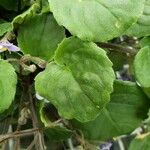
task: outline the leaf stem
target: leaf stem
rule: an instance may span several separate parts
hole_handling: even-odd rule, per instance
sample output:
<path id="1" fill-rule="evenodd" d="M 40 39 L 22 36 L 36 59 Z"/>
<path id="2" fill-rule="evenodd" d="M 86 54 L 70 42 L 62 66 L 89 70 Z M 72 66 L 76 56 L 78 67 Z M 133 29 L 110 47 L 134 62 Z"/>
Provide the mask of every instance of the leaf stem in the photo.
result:
<path id="1" fill-rule="evenodd" d="M 0 143 L 4 142 L 6 140 L 13 138 L 21 137 L 28 136 L 32 135 L 38 131 L 42 130 L 38 128 L 32 128 L 34 129 L 30 129 L 19 131 L 17 131 L 10 133 L 0 135 Z"/>
<path id="2" fill-rule="evenodd" d="M 34 105 L 34 103 L 31 93 L 30 86 L 29 88 L 29 92 L 28 90 L 29 96 L 30 106 L 32 114 L 32 119 L 33 127 L 36 128 L 39 126 L 37 117 Z M 39 144 L 35 145 L 37 149 L 44 150 L 45 150 L 45 146 L 44 141 L 43 133 L 39 131 L 37 131 L 37 133 L 36 132 L 34 139 L 35 137 L 38 141 L 38 143 Z M 37 134 L 37 138 L 36 137 Z"/>
<path id="3" fill-rule="evenodd" d="M 98 46 L 102 48 L 107 48 L 107 49 L 116 51 L 122 53 L 128 53 L 132 55 L 135 55 L 137 52 L 138 51 L 134 48 L 130 46 L 126 47 L 128 46 L 124 46 L 116 44 L 110 43 L 106 43 L 100 42 L 102 43 L 97 43 Z"/>

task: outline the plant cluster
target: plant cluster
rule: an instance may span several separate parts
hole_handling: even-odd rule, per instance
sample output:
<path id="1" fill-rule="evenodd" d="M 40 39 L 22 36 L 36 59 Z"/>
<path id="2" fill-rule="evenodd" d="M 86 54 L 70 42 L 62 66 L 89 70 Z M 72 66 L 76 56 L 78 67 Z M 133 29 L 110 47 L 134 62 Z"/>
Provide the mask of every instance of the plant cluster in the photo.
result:
<path id="1" fill-rule="evenodd" d="M 56 150 L 66 149 L 75 150 L 107 150 L 116 149 L 137 150 L 150 150 L 150 65 L 150 0 L 46 0 L 0 0 L 0 135 L 0 147 L 3 149 L 19 150 L 28 149 L 43 150 L 47 149 Z"/>

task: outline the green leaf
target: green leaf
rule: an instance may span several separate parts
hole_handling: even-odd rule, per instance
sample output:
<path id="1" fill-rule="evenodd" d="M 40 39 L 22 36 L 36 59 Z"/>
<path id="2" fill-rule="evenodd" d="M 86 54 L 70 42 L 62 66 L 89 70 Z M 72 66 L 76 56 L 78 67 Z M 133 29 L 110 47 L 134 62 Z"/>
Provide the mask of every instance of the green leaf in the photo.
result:
<path id="1" fill-rule="evenodd" d="M 34 17 L 32 16 L 36 15 L 36 12 L 39 11 L 40 7 L 38 3 L 34 3 L 31 7 L 30 5 L 30 8 L 21 14 L 17 16 L 13 19 L 12 24 L 14 29 L 18 28 L 25 20 L 27 18 Z"/>
<path id="2" fill-rule="evenodd" d="M 42 0 L 42 5 L 41 3 L 42 7 L 41 13 L 42 11 L 42 13 L 49 12 L 50 12 L 50 8 L 49 5 L 48 0 Z"/>
<path id="3" fill-rule="evenodd" d="M 150 141 L 149 143 L 150 139 L 150 133 L 145 133 L 147 134 L 140 135 L 135 138 L 131 143 L 129 149 L 130 150 L 150 150 Z"/>
<path id="4" fill-rule="evenodd" d="M 72 1 L 64 0 L 49 0 L 50 6 L 51 11 L 53 12 L 54 16 L 59 24 L 65 26 L 73 35 L 77 36 L 83 40 L 93 41 L 97 42 L 102 41 L 106 41 L 114 38 L 115 37 L 119 36 L 129 28 L 132 24 L 136 22 L 144 7 L 144 1 L 146 0 L 118 0 L 84 0 L 70 0 Z"/>
<path id="5" fill-rule="evenodd" d="M 145 5 L 143 13 L 139 19 L 138 20 L 136 24 L 132 24 L 134 25 L 130 27 L 129 30 L 127 30 L 126 34 L 130 36 L 132 36 L 141 37 L 150 35 L 150 0 L 146 0 L 145 3 Z"/>
<path id="6" fill-rule="evenodd" d="M 1 60 L 0 61 L 0 112 L 1 114 L 4 110 L 8 109 L 12 102 L 14 98 L 16 90 L 17 76 L 14 69 L 7 61 Z"/>
<path id="7" fill-rule="evenodd" d="M 140 44 L 142 48 L 146 46 L 149 46 L 150 48 L 150 36 L 148 37 L 144 37 L 141 41 L 140 39 Z"/>
<path id="8" fill-rule="evenodd" d="M 142 91 L 135 83 L 127 81 L 115 81 L 114 84 L 114 91 L 111 95 L 111 100 L 108 104 L 106 108 L 104 108 L 100 115 L 93 121 L 86 123 L 81 123 L 77 121 L 74 120 L 72 123 L 73 126 L 78 129 L 82 131 L 85 137 L 86 138 L 92 140 L 107 140 L 120 135 L 126 134 L 131 132 L 140 125 L 143 119 L 147 117 L 147 114 L 149 106 L 148 99 Z"/>
<path id="9" fill-rule="evenodd" d="M 113 89 L 113 83 L 115 76 L 112 68 L 112 64 L 106 55 L 105 51 L 97 46 L 91 42 L 84 42 L 76 38 L 73 37 L 66 39 L 61 43 L 56 51 L 54 59 L 55 63 L 53 62 L 47 65 L 46 70 L 41 73 L 36 77 L 35 81 L 35 86 L 36 90 L 39 94 L 47 99 L 58 109 L 60 116 L 65 117 L 63 118 L 70 119 L 75 118 L 81 122 L 85 122 L 96 118 L 102 109 L 108 102 L 110 98 L 110 94 Z"/>
<path id="10" fill-rule="evenodd" d="M 44 130 L 45 135 L 51 140 L 62 140 L 67 139 L 72 135 L 72 131 L 64 127 L 62 123 L 59 123 L 51 122 L 49 114 L 49 112 L 48 112 L 50 108 L 49 107 L 51 106 L 46 103 L 43 102 L 43 100 L 40 104 L 39 112 L 40 116 L 40 118 L 42 122 L 46 128 Z"/>
<path id="11" fill-rule="evenodd" d="M 44 134 L 50 139 L 48 140 L 64 140 L 70 138 L 73 133 L 72 134 L 71 130 L 66 129 L 68 128 L 63 127 L 56 125 L 58 126 L 56 126 L 52 128 L 48 128 L 48 127 L 44 130 Z"/>
<path id="12" fill-rule="evenodd" d="M 11 23 L 3 21 L 4 20 L 0 20 L 0 36 L 4 36 L 2 35 L 9 31 L 11 31 L 12 28 Z"/>
<path id="13" fill-rule="evenodd" d="M 15 0 L 0 0 L 0 6 L 1 6 L 8 10 L 12 10 L 17 11 L 18 7 L 18 0 L 13 1 Z"/>
<path id="14" fill-rule="evenodd" d="M 39 57 L 46 60 L 51 60 L 53 57 L 55 49 L 56 50 L 58 43 L 60 43 L 63 39 L 65 36 L 65 32 L 63 28 L 58 25 L 51 14 L 41 14 L 37 15 L 32 16 L 34 17 L 27 18 L 21 26 L 18 31 L 18 35 L 17 39 L 20 47 L 24 54 L 29 54 L 33 56 Z"/>
<path id="15" fill-rule="evenodd" d="M 39 104 L 39 113 L 41 122 L 43 123 L 45 127 L 52 126 L 53 124 L 49 118 L 50 118 L 47 114 L 49 113 L 47 112 L 48 110 L 47 108 L 48 106 L 49 105 L 44 102 L 44 98 Z"/>
<path id="16" fill-rule="evenodd" d="M 134 70 L 136 79 L 140 85 L 144 90 L 146 94 L 150 97 L 150 68 L 149 70 L 150 64 L 150 47 L 147 46 L 147 47 L 142 48 L 137 54 L 134 61 Z"/>
<path id="17" fill-rule="evenodd" d="M 150 53 L 150 49 L 149 47 L 145 47 L 141 49 L 137 54 L 135 58 L 134 64 L 135 74 L 137 81 L 139 82 L 142 87 L 149 88 L 150 86 L 150 68 L 149 70 L 150 64 L 150 56 L 149 58 Z"/>

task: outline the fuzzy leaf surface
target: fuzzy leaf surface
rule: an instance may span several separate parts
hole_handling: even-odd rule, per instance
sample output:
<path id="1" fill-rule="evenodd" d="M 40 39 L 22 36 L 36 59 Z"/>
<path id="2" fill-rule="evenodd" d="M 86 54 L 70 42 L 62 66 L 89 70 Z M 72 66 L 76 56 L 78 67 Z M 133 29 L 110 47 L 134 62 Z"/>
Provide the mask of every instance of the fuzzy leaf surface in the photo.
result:
<path id="1" fill-rule="evenodd" d="M 50 8 L 50 9 L 53 13 L 55 18 L 59 24 L 64 26 L 65 27 L 74 35 L 82 39 L 82 40 L 95 41 L 93 42 L 107 41 L 121 35 L 124 32 L 134 23 L 135 23 L 141 14 L 144 8 L 144 4 L 145 0 L 113 0 L 70 0 L 72 1 L 64 0 L 49 0 Z"/>
<path id="2" fill-rule="evenodd" d="M 74 120 L 72 123 L 73 126 L 82 131 L 85 137 L 86 138 L 92 140 L 107 140 L 112 138 L 118 136 L 130 133 L 131 132 L 140 125 L 143 119 L 147 117 L 147 113 L 150 105 L 148 98 L 147 98 L 142 90 L 134 83 L 126 81 L 115 81 L 114 84 L 114 91 L 111 95 L 111 100 L 98 117 L 93 121 L 86 123 L 81 123 Z"/>
<path id="3" fill-rule="evenodd" d="M 35 82 L 36 91 L 42 96 L 49 100 L 57 108 L 60 115 L 61 116 L 67 119 L 75 118 L 81 122 L 85 122 L 96 118 L 104 106 L 108 103 L 110 98 L 110 94 L 113 89 L 113 82 L 115 78 L 111 62 L 106 55 L 105 51 L 97 46 L 91 42 L 84 42 L 76 38 L 73 37 L 66 39 L 61 43 L 56 51 L 54 59 L 56 61 L 48 64 L 46 70 L 41 73 L 36 77 Z"/>
<path id="4" fill-rule="evenodd" d="M 3 60 L 0 59 L 0 113 L 4 112 L 7 108 L 8 109 L 14 99 L 15 94 L 16 92 L 17 76 L 14 69 L 7 61 Z"/>

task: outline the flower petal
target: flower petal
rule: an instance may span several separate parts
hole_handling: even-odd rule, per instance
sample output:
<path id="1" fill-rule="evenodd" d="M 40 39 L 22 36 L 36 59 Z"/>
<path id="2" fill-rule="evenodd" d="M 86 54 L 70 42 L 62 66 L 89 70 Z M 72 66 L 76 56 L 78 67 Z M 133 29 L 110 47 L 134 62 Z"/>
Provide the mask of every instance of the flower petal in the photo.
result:
<path id="1" fill-rule="evenodd" d="M 2 49 L 6 49 L 11 52 L 20 51 L 20 48 L 14 45 L 8 41 L 6 40 L 2 40 L 1 42 L 0 40 L 0 45 L 1 49 L 0 47 L 0 52 L 5 51 Z"/>

